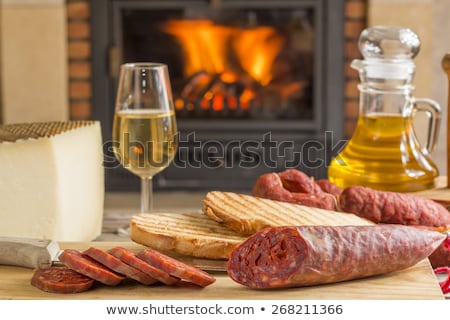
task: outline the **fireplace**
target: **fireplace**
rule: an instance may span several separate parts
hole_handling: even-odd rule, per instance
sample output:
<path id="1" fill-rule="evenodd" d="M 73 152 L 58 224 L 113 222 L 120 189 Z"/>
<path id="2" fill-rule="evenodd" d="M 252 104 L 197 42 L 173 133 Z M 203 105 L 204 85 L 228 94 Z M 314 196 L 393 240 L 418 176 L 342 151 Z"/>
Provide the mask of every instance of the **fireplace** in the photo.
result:
<path id="1" fill-rule="evenodd" d="M 328 0 L 237 1 L 233 0 L 191 1 L 152 1 L 95 0 L 91 2 L 93 82 L 93 116 L 102 122 L 105 146 L 106 187 L 108 191 L 138 190 L 140 180 L 120 167 L 113 157 L 110 146 L 111 130 L 118 70 L 121 63 L 143 61 L 163 62 L 169 66 L 180 137 L 179 151 L 173 164 L 154 178 L 154 187 L 158 190 L 249 190 L 257 177 L 263 173 L 282 170 L 288 167 L 298 168 L 317 178 L 325 177 L 327 163 L 338 150 L 343 137 L 344 75 L 343 1 Z"/>

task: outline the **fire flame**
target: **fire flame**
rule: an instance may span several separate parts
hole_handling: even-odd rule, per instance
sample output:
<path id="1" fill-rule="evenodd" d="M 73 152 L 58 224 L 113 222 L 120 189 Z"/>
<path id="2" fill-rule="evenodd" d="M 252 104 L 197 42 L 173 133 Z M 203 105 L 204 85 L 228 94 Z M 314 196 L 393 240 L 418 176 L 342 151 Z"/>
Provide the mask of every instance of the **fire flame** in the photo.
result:
<path id="1" fill-rule="evenodd" d="M 273 62 L 276 58 L 284 42 L 283 38 L 275 33 L 276 31 L 272 27 L 260 27 L 253 29 L 241 30 L 233 42 L 235 51 L 244 70 L 263 85 L 267 85 L 272 79 L 271 69 Z"/>
<path id="2" fill-rule="evenodd" d="M 211 74 L 220 74 L 237 68 L 231 64 L 229 57 L 233 53 L 238 61 L 241 68 L 254 79 L 263 85 L 267 85 L 272 79 L 271 69 L 273 63 L 281 49 L 284 43 L 283 37 L 278 34 L 274 28 L 268 27 L 257 27 L 249 29 L 242 29 L 230 26 L 219 25 L 209 20 L 171 20 L 166 23 L 164 29 L 166 32 L 176 37 L 185 51 L 185 75 L 188 77 L 200 71 L 205 71 Z M 225 76 L 230 77 L 229 72 Z"/>
<path id="3" fill-rule="evenodd" d="M 210 20 L 170 20 L 165 27 L 165 31 L 175 36 L 180 42 L 185 52 L 186 63 L 185 64 L 185 74 L 189 76 L 199 71 L 206 71 L 211 74 L 219 73 L 225 70 L 227 60 L 225 54 L 226 42 L 232 31 L 227 28 L 215 25 Z"/>

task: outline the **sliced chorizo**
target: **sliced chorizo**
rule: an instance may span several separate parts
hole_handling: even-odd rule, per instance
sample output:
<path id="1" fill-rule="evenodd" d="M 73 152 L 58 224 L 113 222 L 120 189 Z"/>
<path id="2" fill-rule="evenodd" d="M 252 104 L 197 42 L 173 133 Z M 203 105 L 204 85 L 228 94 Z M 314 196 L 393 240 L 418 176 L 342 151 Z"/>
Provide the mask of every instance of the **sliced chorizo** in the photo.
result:
<path id="1" fill-rule="evenodd" d="M 67 267 L 77 272 L 89 277 L 102 283 L 106 285 L 113 286 L 118 285 L 125 277 L 116 273 L 102 264 L 98 262 L 76 250 L 70 249 L 65 249 L 59 257 L 60 261 L 64 263 Z"/>
<path id="2" fill-rule="evenodd" d="M 377 225 L 373 226 L 351 226 L 329 227 L 324 226 L 274 227 L 262 230 L 250 237 L 233 250 L 227 265 L 228 274 L 234 281 L 252 288 L 276 288 L 309 286 L 337 282 L 383 274 L 407 268 L 426 258 L 443 242 L 446 236 L 438 232 L 399 225 Z"/>
<path id="3" fill-rule="evenodd" d="M 370 188 L 359 186 L 354 186 L 345 188 L 339 199 L 341 211 L 353 213 L 376 223 L 387 223 L 409 225 L 418 225 L 439 227 L 449 225 L 450 223 L 450 212 L 443 206 L 430 199 L 410 194 L 375 190 Z"/>
<path id="4" fill-rule="evenodd" d="M 159 281 L 149 276 L 149 275 L 125 263 L 111 254 L 103 250 L 94 247 L 90 247 L 83 252 L 83 253 L 114 271 L 125 276 L 135 280 L 145 285 L 150 285 Z"/>
<path id="5" fill-rule="evenodd" d="M 95 281 L 91 278 L 86 276 L 66 267 L 59 267 L 52 266 L 42 269 L 35 269 L 31 281 L 31 285 L 43 291 L 54 293 L 77 293 L 89 290 L 93 285 Z"/>
<path id="6" fill-rule="evenodd" d="M 143 260 L 157 268 L 162 270 L 173 276 L 192 283 L 202 287 L 205 287 L 215 282 L 215 278 L 209 274 L 197 268 L 193 267 L 173 258 L 163 254 L 155 250 L 149 248 L 142 251 L 137 254 L 137 257 Z"/>
<path id="7" fill-rule="evenodd" d="M 179 282 L 180 279 L 172 276 L 168 273 L 160 269 L 153 266 L 139 258 L 136 255 L 133 251 L 122 247 L 115 247 L 107 251 L 114 256 L 122 261 L 143 272 L 147 274 L 153 278 L 167 285 L 173 285 Z"/>

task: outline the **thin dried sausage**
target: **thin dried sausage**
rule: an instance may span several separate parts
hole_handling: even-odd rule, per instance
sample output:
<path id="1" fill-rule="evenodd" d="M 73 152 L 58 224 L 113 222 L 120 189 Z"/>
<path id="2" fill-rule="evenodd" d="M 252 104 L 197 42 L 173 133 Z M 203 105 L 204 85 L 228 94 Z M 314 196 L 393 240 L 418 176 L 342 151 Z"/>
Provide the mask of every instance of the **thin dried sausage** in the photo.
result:
<path id="1" fill-rule="evenodd" d="M 73 270 L 66 267 L 58 267 L 52 266 L 42 269 L 35 269 L 31 281 L 31 285 L 41 290 L 52 293 L 77 293 L 89 290 L 94 285 L 94 280 Z"/>
<path id="2" fill-rule="evenodd" d="M 253 196 L 274 200 L 281 201 L 318 208 L 331 210 L 335 210 L 337 201 L 333 195 L 323 192 L 310 193 L 292 192 L 285 188 L 279 174 L 273 173 L 268 173 L 259 177 L 255 183 L 252 192 Z"/>
<path id="3" fill-rule="evenodd" d="M 278 173 L 278 175 L 284 188 L 291 192 L 300 193 L 321 193 L 322 189 L 314 181 L 314 179 L 303 172 L 295 169 L 288 169 Z"/>
<path id="4" fill-rule="evenodd" d="M 392 272 L 410 267 L 427 257 L 438 247 L 446 237 L 438 232 L 399 225 L 377 225 L 373 226 L 344 226 L 336 227 L 314 226 L 288 227 L 276 227 L 264 229 L 250 237 L 236 248 L 231 254 L 227 267 L 228 274 L 234 281 L 252 288 L 277 288 L 306 286 L 338 282 Z"/>
<path id="5" fill-rule="evenodd" d="M 387 223 L 409 225 L 415 225 L 432 226 L 436 227 L 445 226 L 450 224 L 450 213 L 446 208 L 430 199 L 408 194 L 384 191 L 380 191 L 369 188 L 358 186 L 353 186 L 345 189 L 340 196 L 340 209 L 345 212 L 353 213 L 376 223 Z"/>
<path id="6" fill-rule="evenodd" d="M 283 201 L 287 201 L 291 199 L 292 195 L 288 190 L 283 187 L 282 182 L 279 176 L 275 173 L 268 173 L 260 176 L 256 181 L 253 187 L 252 194 L 254 196 L 275 200 Z M 278 199 L 271 199 L 276 198 Z"/>
<path id="7" fill-rule="evenodd" d="M 340 196 L 343 190 L 343 189 L 339 187 L 330 181 L 326 179 L 321 179 L 316 181 L 316 184 L 321 188 L 323 192 L 331 194 L 337 197 Z"/>
<path id="8" fill-rule="evenodd" d="M 301 193 L 292 193 L 292 199 L 291 203 L 312 207 L 329 210 L 337 210 L 337 206 L 338 202 L 336 198 L 333 195 L 326 193 L 307 194 Z M 276 199 L 271 199 L 274 200 Z"/>
<path id="9" fill-rule="evenodd" d="M 215 278 L 207 273 L 203 271 L 156 251 L 152 249 L 145 249 L 137 254 L 137 257 L 143 260 L 157 268 L 162 270 L 172 275 L 186 281 L 193 283 L 202 287 L 205 287 L 215 282 Z"/>
<path id="10" fill-rule="evenodd" d="M 111 254 L 103 250 L 94 247 L 90 247 L 83 252 L 83 253 L 114 271 L 137 281 L 145 285 L 150 285 L 158 281 L 147 274 L 125 263 Z"/>
<path id="11" fill-rule="evenodd" d="M 167 285 L 173 285 L 179 282 L 181 280 L 172 276 L 166 272 L 151 265 L 136 256 L 136 254 L 131 250 L 124 248 L 120 247 L 116 247 L 107 251 L 124 262 L 136 268 Z"/>
<path id="12" fill-rule="evenodd" d="M 98 281 L 106 285 L 113 286 L 118 285 L 124 278 L 123 276 L 116 273 L 110 269 L 87 256 L 76 250 L 70 249 L 65 249 L 59 257 L 60 261 L 64 263 L 67 267 L 93 279 Z"/>

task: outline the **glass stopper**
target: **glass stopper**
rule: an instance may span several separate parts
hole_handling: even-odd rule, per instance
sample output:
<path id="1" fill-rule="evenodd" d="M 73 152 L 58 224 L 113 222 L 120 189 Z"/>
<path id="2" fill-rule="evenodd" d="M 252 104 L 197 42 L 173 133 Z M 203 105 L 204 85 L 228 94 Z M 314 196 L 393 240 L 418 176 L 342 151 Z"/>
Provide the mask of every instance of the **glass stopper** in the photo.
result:
<path id="1" fill-rule="evenodd" d="M 363 56 L 367 59 L 374 58 L 394 60 L 398 60 L 413 59 L 418 53 L 420 49 L 420 40 L 417 34 L 408 28 L 393 26 L 376 26 L 365 29 L 361 34 L 359 40 L 359 48 Z"/>

